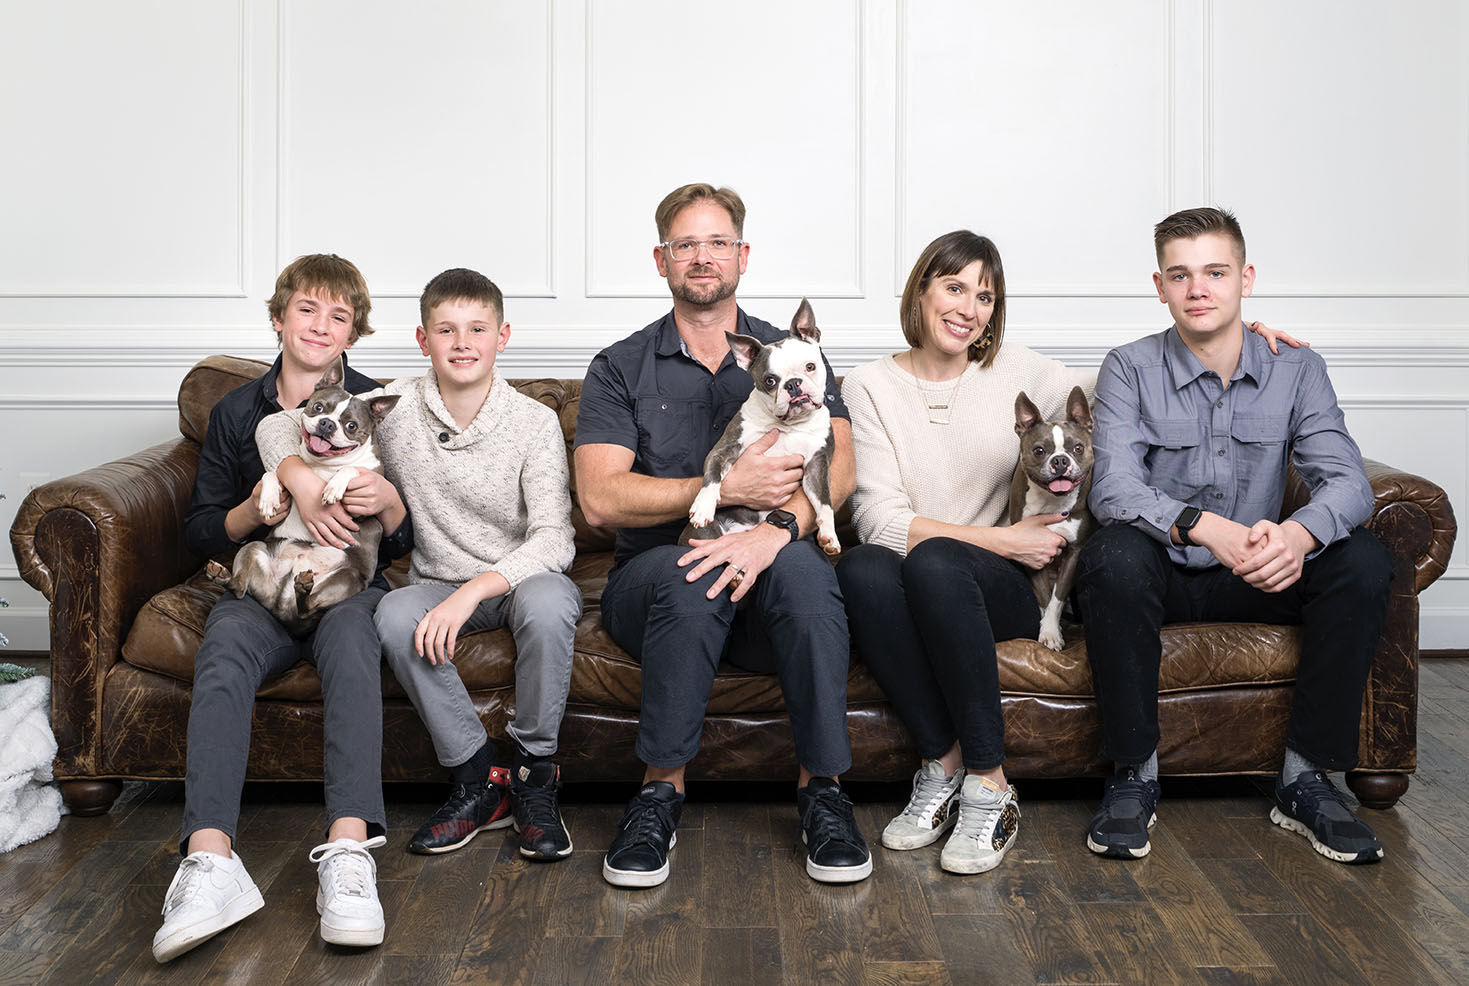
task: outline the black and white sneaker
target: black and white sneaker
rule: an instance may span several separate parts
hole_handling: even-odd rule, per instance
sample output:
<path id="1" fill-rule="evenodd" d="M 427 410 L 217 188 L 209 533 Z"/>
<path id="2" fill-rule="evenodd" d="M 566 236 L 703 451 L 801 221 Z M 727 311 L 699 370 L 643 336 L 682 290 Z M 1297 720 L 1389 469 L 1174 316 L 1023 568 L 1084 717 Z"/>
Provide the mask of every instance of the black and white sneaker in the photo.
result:
<path id="1" fill-rule="evenodd" d="M 1352 813 L 1339 789 L 1321 771 L 1308 771 L 1300 774 L 1292 784 L 1286 786 L 1278 776 L 1274 793 L 1277 805 L 1271 809 L 1270 818 L 1275 824 L 1306 837 L 1318 853 L 1333 860 L 1349 864 L 1375 862 L 1384 857 L 1384 850 L 1368 825 Z"/>
<path id="2" fill-rule="evenodd" d="M 853 806 L 836 781 L 822 777 L 813 777 L 807 786 L 798 790 L 798 809 L 801 815 L 802 839 L 807 848 L 806 872 L 815 880 L 826 883 L 845 883 L 859 881 L 869 876 L 872 870 L 871 854 L 853 816 Z"/>
<path id="3" fill-rule="evenodd" d="M 520 853 L 529 858 L 539 860 L 558 860 L 573 852 L 573 844 L 559 809 L 558 793 L 560 789 L 559 767 L 549 760 L 517 765 L 510 787 L 514 816 L 514 825 L 520 837 Z"/>
<path id="4" fill-rule="evenodd" d="M 650 887 L 659 885 L 667 879 L 670 871 L 668 853 L 676 843 L 676 830 L 684 798 L 669 782 L 654 781 L 646 784 L 630 802 L 623 818 L 619 824 L 619 831 L 604 859 L 603 876 L 611 884 L 624 887 Z"/>
<path id="5" fill-rule="evenodd" d="M 1148 831 L 1156 821 L 1156 809 L 1160 794 L 1160 786 L 1157 780 L 1141 780 L 1135 767 L 1123 768 L 1108 781 L 1101 807 L 1091 822 L 1087 837 L 1087 845 L 1093 852 L 1114 858 L 1131 859 L 1146 856 L 1151 850 Z"/>
<path id="6" fill-rule="evenodd" d="M 506 767 L 491 767 L 486 783 L 478 785 L 454 785 L 448 799 L 412 837 L 408 846 L 410 852 L 425 854 L 447 853 L 462 847 L 482 831 L 503 828 L 512 824 L 509 776 Z"/>

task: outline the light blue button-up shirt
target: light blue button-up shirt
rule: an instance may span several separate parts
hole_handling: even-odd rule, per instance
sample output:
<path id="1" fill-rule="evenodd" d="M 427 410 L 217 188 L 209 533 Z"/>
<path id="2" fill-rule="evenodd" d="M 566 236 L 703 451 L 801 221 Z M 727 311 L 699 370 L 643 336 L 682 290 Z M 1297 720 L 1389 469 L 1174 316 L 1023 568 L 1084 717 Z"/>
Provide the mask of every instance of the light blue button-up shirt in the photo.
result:
<path id="1" fill-rule="evenodd" d="M 1370 516 L 1374 501 L 1359 448 L 1348 433 L 1322 358 L 1312 350 L 1284 348 L 1278 356 L 1269 352 L 1266 341 L 1241 327 L 1244 339 L 1240 361 L 1228 388 L 1190 352 L 1173 328 L 1112 350 L 1101 365 L 1095 396 L 1095 466 L 1089 506 L 1101 523 L 1128 522 L 1168 545 L 1173 562 L 1200 570 L 1219 563 L 1207 548 L 1173 546 L 1169 531 L 1183 509 L 1191 505 L 1249 526 L 1262 519 L 1298 521 L 1324 546 L 1344 538 Z M 1289 461 L 1312 491 L 1311 501 L 1287 518 L 1279 517 Z"/>

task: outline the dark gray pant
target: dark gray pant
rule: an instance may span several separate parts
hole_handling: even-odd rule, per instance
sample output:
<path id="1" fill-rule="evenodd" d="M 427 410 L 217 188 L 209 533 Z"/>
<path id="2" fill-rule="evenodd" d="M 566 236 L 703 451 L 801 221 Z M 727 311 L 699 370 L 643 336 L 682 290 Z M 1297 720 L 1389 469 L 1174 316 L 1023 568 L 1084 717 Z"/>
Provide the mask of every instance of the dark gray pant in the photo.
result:
<path id="1" fill-rule="evenodd" d="M 386 832 L 381 776 L 382 732 L 381 652 L 372 613 L 385 591 L 372 587 L 331 608 L 310 637 L 297 641 L 253 598 L 222 597 L 208 616 L 203 642 L 196 656 L 188 732 L 185 808 L 181 840 L 182 853 L 191 834 L 203 828 L 220 829 L 234 841 L 250 743 L 251 716 L 257 690 L 266 678 L 283 673 L 301 660 L 311 661 L 320 678 L 324 704 L 324 766 L 327 825 L 343 817 L 366 820 L 369 837 Z"/>
<path id="2" fill-rule="evenodd" d="M 1173 564 L 1162 544 L 1133 527 L 1114 523 L 1095 532 L 1082 548 L 1075 594 L 1083 619 L 1102 729 L 1102 756 L 1122 764 L 1147 761 L 1158 745 L 1158 685 L 1161 656 L 1160 630 L 1166 622 L 1237 621 L 1303 625 L 1303 636 L 1285 745 L 1324 770 L 1348 770 L 1356 765 L 1362 701 L 1375 650 L 1385 624 L 1392 567 L 1391 555 L 1372 534 L 1361 527 L 1305 562 L 1301 577 L 1286 589 L 1271 594 L 1255 588 L 1222 566 L 1193 571 Z"/>
<path id="3" fill-rule="evenodd" d="M 613 570 L 601 600 L 604 625 L 613 640 L 642 663 L 642 704 L 636 751 L 643 763 L 662 770 L 686 765 L 698 751 L 704 716 L 717 666 L 722 657 L 745 670 L 779 675 L 800 764 L 816 776 L 838 776 L 850 767 L 851 757 L 845 714 L 850 645 L 845 611 L 833 568 L 810 538 L 782 548 L 771 568 L 762 573 L 738 610 L 727 590 L 711 601 L 704 596 L 720 572 L 717 568 L 691 584 L 675 561 L 689 549 L 675 545 L 651 548 Z"/>

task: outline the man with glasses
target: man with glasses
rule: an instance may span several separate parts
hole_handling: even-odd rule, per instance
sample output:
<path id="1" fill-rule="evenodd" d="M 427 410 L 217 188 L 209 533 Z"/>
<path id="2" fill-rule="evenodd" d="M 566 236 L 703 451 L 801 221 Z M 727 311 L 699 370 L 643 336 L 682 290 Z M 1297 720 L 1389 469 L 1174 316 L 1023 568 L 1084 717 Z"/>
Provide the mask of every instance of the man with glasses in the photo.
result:
<path id="1" fill-rule="evenodd" d="M 614 562 L 601 602 L 604 626 L 613 639 L 643 664 L 643 692 L 636 750 L 645 767 L 644 785 L 630 804 L 604 862 L 603 875 L 614 886 L 649 887 L 666 881 L 684 795 L 685 768 L 697 752 L 717 664 L 724 658 L 746 670 L 778 674 L 794 737 L 799 773 L 797 797 L 810 876 L 822 882 L 856 882 L 871 873 L 871 856 L 836 778 L 851 765 L 845 714 L 850 647 L 845 613 L 833 569 L 814 542 L 815 511 L 800 489 L 801 457 L 765 455 L 775 431 L 745 451 L 722 481 L 720 506 L 738 504 L 771 512 L 766 525 L 683 548 L 676 543 L 702 481 L 703 461 L 754 385 L 734 361 L 725 332 L 739 332 L 771 343 L 786 333 L 740 310 L 734 296 L 751 248 L 741 240 L 745 208 L 735 191 L 700 183 L 677 188 L 657 206 L 655 264 L 674 298 L 670 313 L 600 353 L 590 364 L 581 393 L 574 457 L 579 501 L 590 524 L 618 529 Z M 829 474 L 833 506 L 845 501 L 855 483 L 850 424 L 830 367 L 826 395 L 836 440 Z"/>

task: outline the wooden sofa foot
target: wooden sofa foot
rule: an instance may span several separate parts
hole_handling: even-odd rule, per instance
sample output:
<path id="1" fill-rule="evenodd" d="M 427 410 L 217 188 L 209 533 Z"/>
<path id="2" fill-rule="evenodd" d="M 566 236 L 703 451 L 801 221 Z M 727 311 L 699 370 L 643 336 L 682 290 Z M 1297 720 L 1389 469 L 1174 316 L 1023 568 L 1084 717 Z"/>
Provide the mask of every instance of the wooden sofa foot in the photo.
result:
<path id="1" fill-rule="evenodd" d="M 1400 773 L 1363 773 L 1349 772 L 1346 777 L 1348 787 L 1363 805 L 1370 808 L 1381 810 L 1392 808 L 1409 787 L 1409 775 Z"/>
<path id="2" fill-rule="evenodd" d="M 122 782 L 108 779 L 83 779 L 81 780 L 66 780 L 59 782 L 60 791 L 64 802 L 73 816 L 88 817 L 107 813 L 122 790 Z"/>

